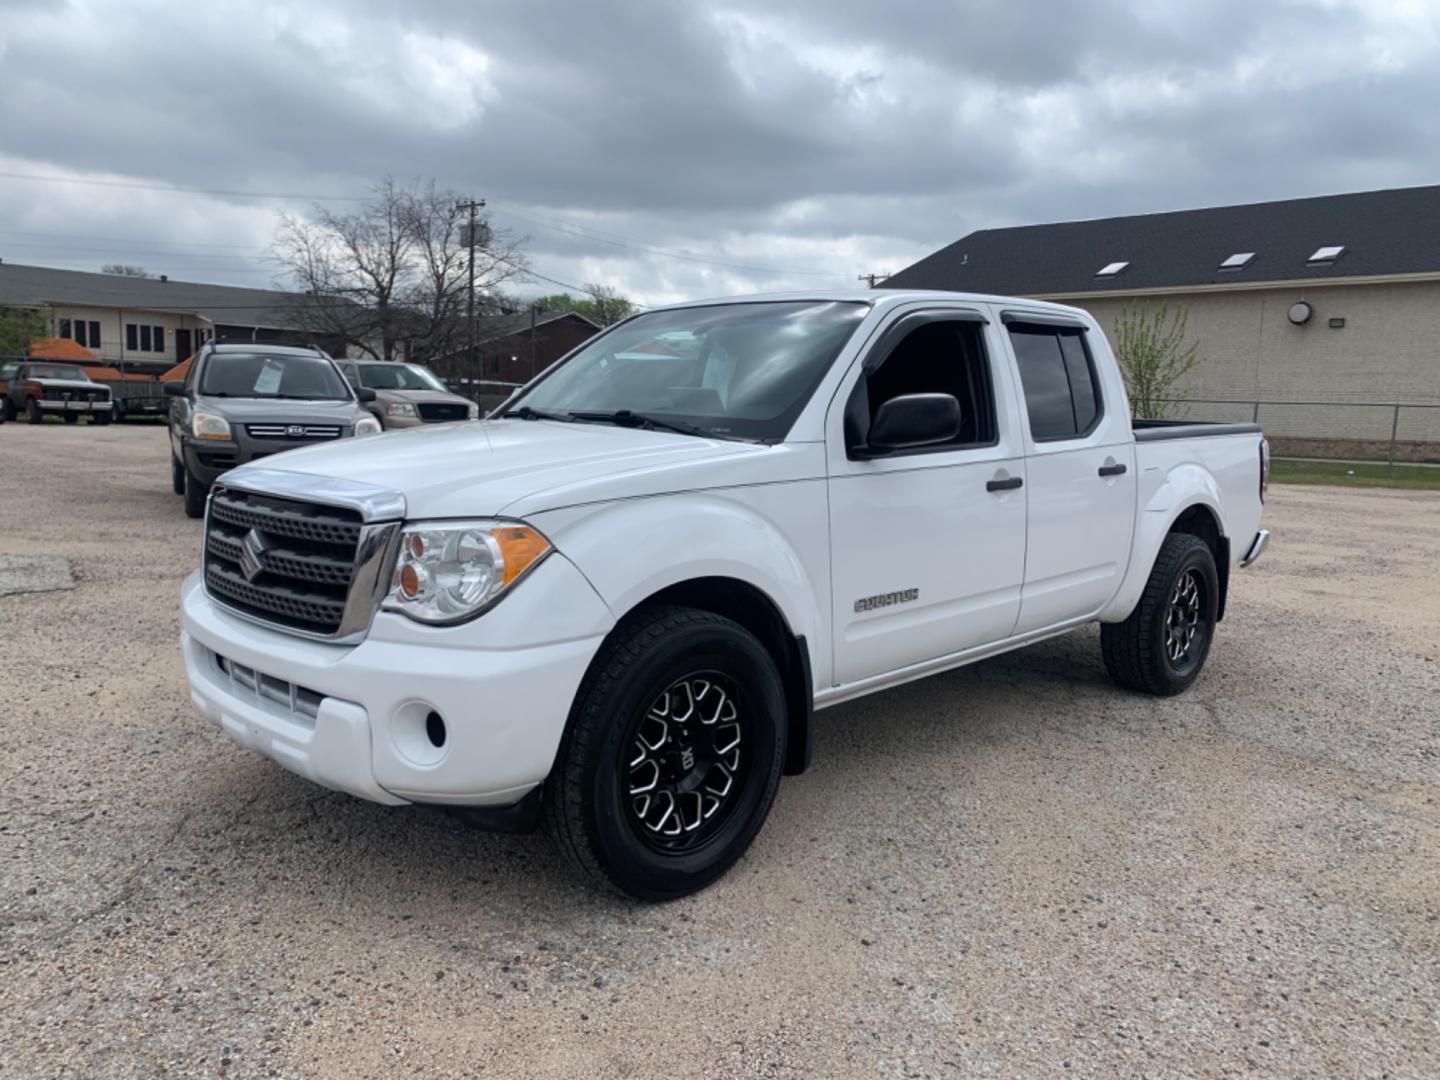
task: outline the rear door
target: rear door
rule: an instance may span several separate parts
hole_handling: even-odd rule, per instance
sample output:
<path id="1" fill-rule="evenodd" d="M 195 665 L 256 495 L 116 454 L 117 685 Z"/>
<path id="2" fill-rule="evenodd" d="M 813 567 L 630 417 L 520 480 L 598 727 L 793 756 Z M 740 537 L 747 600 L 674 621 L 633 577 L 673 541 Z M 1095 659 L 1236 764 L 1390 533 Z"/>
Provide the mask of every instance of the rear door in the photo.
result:
<path id="1" fill-rule="evenodd" d="M 832 572 L 834 683 L 851 683 L 1008 637 L 1018 615 L 1025 545 L 1024 451 L 1010 370 L 997 329 L 979 309 L 928 307 L 898 314 L 847 375 L 830 407 L 826 427 Z M 864 444 L 870 420 L 884 400 L 911 393 L 950 393 L 961 403 L 962 427 L 956 438 L 944 444 L 870 456 Z"/>
<path id="2" fill-rule="evenodd" d="M 1126 569 L 1133 527 L 1136 485 L 1134 450 L 1123 387 L 1107 345 L 1082 321 L 1039 312 L 1010 311 L 1002 319 L 1022 388 L 1026 421 L 1026 485 L 1028 493 L 1028 533 L 1024 583 L 1016 632 L 1022 634 L 1094 616 L 1115 594 Z"/>

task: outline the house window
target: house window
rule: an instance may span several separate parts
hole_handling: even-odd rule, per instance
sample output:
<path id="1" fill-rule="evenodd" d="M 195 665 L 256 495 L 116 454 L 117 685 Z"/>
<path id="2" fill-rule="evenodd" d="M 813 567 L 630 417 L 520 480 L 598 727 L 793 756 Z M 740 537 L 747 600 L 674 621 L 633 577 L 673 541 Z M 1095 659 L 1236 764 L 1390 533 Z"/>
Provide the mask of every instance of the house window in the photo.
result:
<path id="1" fill-rule="evenodd" d="M 68 339 L 72 337 L 72 324 L 70 319 L 60 319 L 58 322 L 58 337 Z"/>
<path id="2" fill-rule="evenodd" d="M 139 327 L 139 351 L 147 352 L 151 351 L 151 327 L 148 325 L 143 325 Z"/>
<path id="3" fill-rule="evenodd" d="M 101 348 L 100 322 L 92 320 L 88 322 L 89 332 L 89 337 L 88 344 L 90 348 L 97 349 Z"/>
<path id="4" fill-rule="evenodd" d="M 138 351 L 138 327 L 134 324 L 126 324 L 126 346 L 129 351 Z"/>
<path id="5" fill-rule="evenodd" d="M 152 327 L 153 337 L 153 351 L 160 352 L 165 352 L 165 332 L 163 327 L 159 326 Z"/>

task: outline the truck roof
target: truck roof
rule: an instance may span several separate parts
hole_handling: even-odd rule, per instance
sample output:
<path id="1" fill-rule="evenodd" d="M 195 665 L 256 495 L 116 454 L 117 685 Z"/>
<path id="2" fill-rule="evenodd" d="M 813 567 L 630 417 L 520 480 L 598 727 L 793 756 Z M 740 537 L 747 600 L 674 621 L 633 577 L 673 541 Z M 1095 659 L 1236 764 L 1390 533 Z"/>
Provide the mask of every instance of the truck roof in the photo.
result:
<path id="1" fill-rule="evenodd" d="M 867 288 L 844 288 L 840 289 L 815 289 L 802 291 L 763 293 L 700 299 L 659 306 L 654 310 L 666 310 L 740 302 L 793 302 L 797 301 L 862 302 L 871 304 L 878 308 L 896 306 L 907 303 L 940 300 L 978 303 L 1023 304 L 1028 308 L 1046 310 L 1077 316 L 1089 317 L 1082 309 L 1066 305 L 1020 297 L 938 290 Z"/>

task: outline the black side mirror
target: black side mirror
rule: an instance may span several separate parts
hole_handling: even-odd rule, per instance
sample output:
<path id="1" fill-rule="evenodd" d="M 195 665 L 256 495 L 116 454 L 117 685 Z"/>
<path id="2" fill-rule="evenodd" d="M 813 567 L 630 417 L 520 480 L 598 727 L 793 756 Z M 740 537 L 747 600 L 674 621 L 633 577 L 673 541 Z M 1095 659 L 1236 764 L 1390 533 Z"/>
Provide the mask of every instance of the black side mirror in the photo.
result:
<path id="1" fill-rule="evenodd" d="M 362 403 L 367 403 L 374 402 L 378 396 L 374 389 L 362 387 L 358 387 L 355 391 L 358 400 Z"/>
<path id="2" fill-rule="evenodd" d="M 874 454 L 946 443 L 955 439 L 960 433 L 962 418 L 959 402 L 954 396 L 940 393 L 922 393 L 898 396 L 882 403 L 869 429 L 865 449 Z"/>
<path id="3" fill-rule="evenodd" d="M 183 397 L 187 396 L 187 391 L 183 382 L 173 381 L 162 383 L 164 394 L 171 397 Z"/>

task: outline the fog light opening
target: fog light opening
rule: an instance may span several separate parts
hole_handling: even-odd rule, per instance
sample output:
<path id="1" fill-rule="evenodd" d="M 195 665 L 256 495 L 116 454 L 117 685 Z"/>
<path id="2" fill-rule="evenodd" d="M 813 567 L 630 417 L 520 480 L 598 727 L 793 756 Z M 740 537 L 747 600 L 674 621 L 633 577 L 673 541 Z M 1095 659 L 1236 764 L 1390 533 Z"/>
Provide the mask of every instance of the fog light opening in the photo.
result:
<path id="1" fill-rule="evenodd" d="M 438 712 L 431 710 L 427 715 L 425 723 L 426 735 L 431 745 L 438 749 L 445 745 L 446 737 L 446 726 L 443 719 Z"/>

